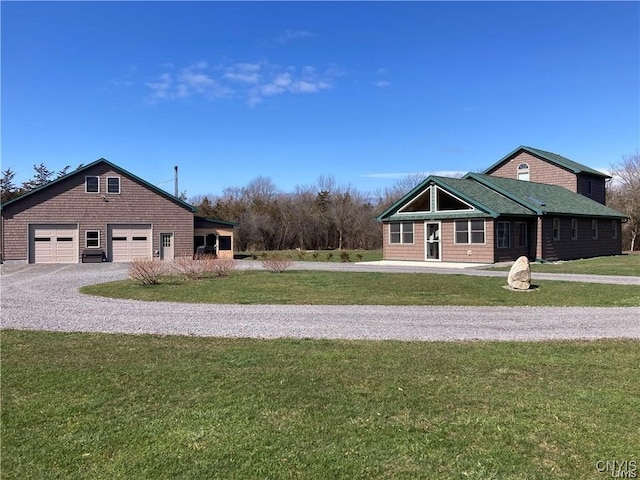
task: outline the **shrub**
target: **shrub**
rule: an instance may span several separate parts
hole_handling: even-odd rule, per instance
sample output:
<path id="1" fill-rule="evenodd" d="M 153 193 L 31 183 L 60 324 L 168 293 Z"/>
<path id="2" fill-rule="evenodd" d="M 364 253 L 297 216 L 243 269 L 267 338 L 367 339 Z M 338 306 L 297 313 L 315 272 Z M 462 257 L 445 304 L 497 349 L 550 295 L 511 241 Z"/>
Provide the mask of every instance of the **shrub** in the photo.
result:
<path id="1" fill-rule="evenodd" d="M 171 265 L 171 269 L 177 274 L 188 280 L 195 280 L 203 277 L 208 270 L 209 265 L 214 258 L 210 255 L 206 255 L 195 259 L 189 256 L 176 257 Z"/>
<path id="2" fill-rule="evenodd" d="M 226 276 L 237 268 L 237 264 L 235 260 L 231 259 L 226 259 L 220 258 L 211 260 L 207 266 L 207 270 L 211 272 L 218 277 L 222 277 Z"/>
<path id="3" fill-rule="evenodd" d="M 157 285 L 159 278 L 165 271 L 165 266 L 160 260 L 140 259 L 135 259 L 130 263 L 129 270 L 129 276 L 134 280 L 141 282 L 142 285 Z"/>
<path id="4" fill-rule="evenodd" d="M 358 262 L 364 261 L 363 260 L 363 254 L 359 253 L 357 253 L 356 256 Z"/>
<path id="5" fill-rule="evenodd" d="M 328 252 L 326 256 L 326 258 L 328 261 L 332 260 L 333 256 L 333 253 L 332 252 Z"/>
<path id="6" fill-rule="evenodd" d="M 273 273 L 281 273 L 291 266 L 292 262 L 290 258 L 283 257 L 278 255 L 270 255 L 267 259 L 263 260 L 262 264 L 265 269 Z"/>
<path id="7" fill-rule="evenodd" d="M 297 252 L 297 256 L 299 260 L 304 260 L 306 256 L 306 251 L 302 250 L 298 250 Z"/>
<path id="8" fill-rule="evenodd" d="M 312 254 L 312 258 L 316 261 L 318 260 L 319 256 L 319 252 L 313 252 Z"/>
<path id="9" fill-rule="evenodd" d="M 341 250 L 340 254 L 340 258 L 341 262 L 349 262 L 351 261 L 349 252 L 345 250 Z"/>

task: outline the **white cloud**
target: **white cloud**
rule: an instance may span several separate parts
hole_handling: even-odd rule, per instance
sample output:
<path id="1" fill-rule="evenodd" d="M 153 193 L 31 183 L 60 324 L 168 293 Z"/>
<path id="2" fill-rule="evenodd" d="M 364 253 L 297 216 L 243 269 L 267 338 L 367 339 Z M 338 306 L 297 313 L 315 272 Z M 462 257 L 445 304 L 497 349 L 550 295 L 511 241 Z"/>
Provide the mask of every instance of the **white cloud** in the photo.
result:
<path id="1" fill-rule="evenodd" d="M 268 97 L 287 94 L 313 94 L 333 88 L 336 78 L 344 74 L 336 65 L 329 65 L 323 72 L 314 66 L 306 65 L 302 67 L 276 65 L 265 61 L 260 63 L 238 62 L 226 62 L 212 67 L 204 60 L 180 69 L 169 68 L 155 80 L 146 84 L 150 91 L 150 100 L 154 103 L 164 100 L 172 100 L 195 96 L 201 96 L 209 100 L 229 98 L 244 98 L 248 105 L 255 106 L 262 102 Z"/>

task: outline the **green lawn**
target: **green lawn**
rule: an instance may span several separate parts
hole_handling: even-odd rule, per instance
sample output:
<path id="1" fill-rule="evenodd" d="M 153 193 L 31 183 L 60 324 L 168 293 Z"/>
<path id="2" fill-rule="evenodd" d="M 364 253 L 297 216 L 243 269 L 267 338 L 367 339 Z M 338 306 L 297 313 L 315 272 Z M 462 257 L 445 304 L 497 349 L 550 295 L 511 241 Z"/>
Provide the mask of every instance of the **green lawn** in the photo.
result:
<path id="1" fill-rule="evenodd" d="M 502 288 L 506 283 L 506 278 L 497 278 L 419 273 L 375 273 L 308 271 L 289 270 L 279 275 L 265 271 L 236 271 L 230 277 L 204 279 L 197 281 L 187 282 L 175 277 L 162 278 L 159 285 L 142 286 L 131 280 L 126 280 L 84 287 L 81 292 L 95 295 L 152 301 L 166 301 L 198 303 L 261 304 L 313 304 L 418 305 L 505 306 L 640 306 L 640 288 L 636 286 L 607 285 L 552 281 L 537 281 L 537 288 L 527 292 L 514 292 Z"/>
<path id="2" fill-rule="evenodd" d="M 532 272 L 547 273 L 561 273 L 582 274 L 605 275 L 640 276 L 640 252 L 616 256 L 591 258 L 568 261 L 557 263 L 547 263 L 543 264 L 535 263 L 530 264 Z M 510 267 L 495 267 L 494 270 L 509 271 Z"/>
<path id="3" fill-rule="evenodd" d="M 640 442 L 640 342 L 628 341 L 525 343 L 447 343 L 225 339 L 1 331 L 2 394 L 2 479 L 99 479 L 300 478 L 366 479 L 370 478 L 573 479 L 606 478 L 595 469 L 599 460 L 637 461 Z"/>

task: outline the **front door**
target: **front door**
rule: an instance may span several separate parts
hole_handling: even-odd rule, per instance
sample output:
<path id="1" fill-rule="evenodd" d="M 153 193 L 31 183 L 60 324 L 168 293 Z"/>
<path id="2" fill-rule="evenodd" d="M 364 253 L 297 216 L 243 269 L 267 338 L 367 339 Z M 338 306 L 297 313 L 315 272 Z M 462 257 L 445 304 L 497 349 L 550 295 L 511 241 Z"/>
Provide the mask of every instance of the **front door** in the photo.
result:
<path id="1" fill-rule="evenodd" d="M 161 233 L 160 237 L 161 251 L 161 260 L 174 260 L 174 254 L 173 233 Z"/>
<path id="2" fill-rule="evenodd" d="M 441 244 L 440 239 L 440 222 L 426 222 L 425 225 L 425 240 L 426 260 L 437 261 L 441 260 L 441 256 L 440 247 Z"/>

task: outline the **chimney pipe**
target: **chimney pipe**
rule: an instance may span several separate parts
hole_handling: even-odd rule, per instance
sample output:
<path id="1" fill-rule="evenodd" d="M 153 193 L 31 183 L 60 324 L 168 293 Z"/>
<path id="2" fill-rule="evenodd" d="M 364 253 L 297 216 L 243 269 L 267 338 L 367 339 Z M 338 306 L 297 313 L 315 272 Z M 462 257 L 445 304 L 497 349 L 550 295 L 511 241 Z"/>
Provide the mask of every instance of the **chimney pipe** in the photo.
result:
<path id="1" fill-rule="evenodd" d="M 175 172 L 174 176 L 175 192 L 175 196 L 177 197 L 179 196 L 178 179 L 178 166 L 174 166 L 174 172 Z"/>

